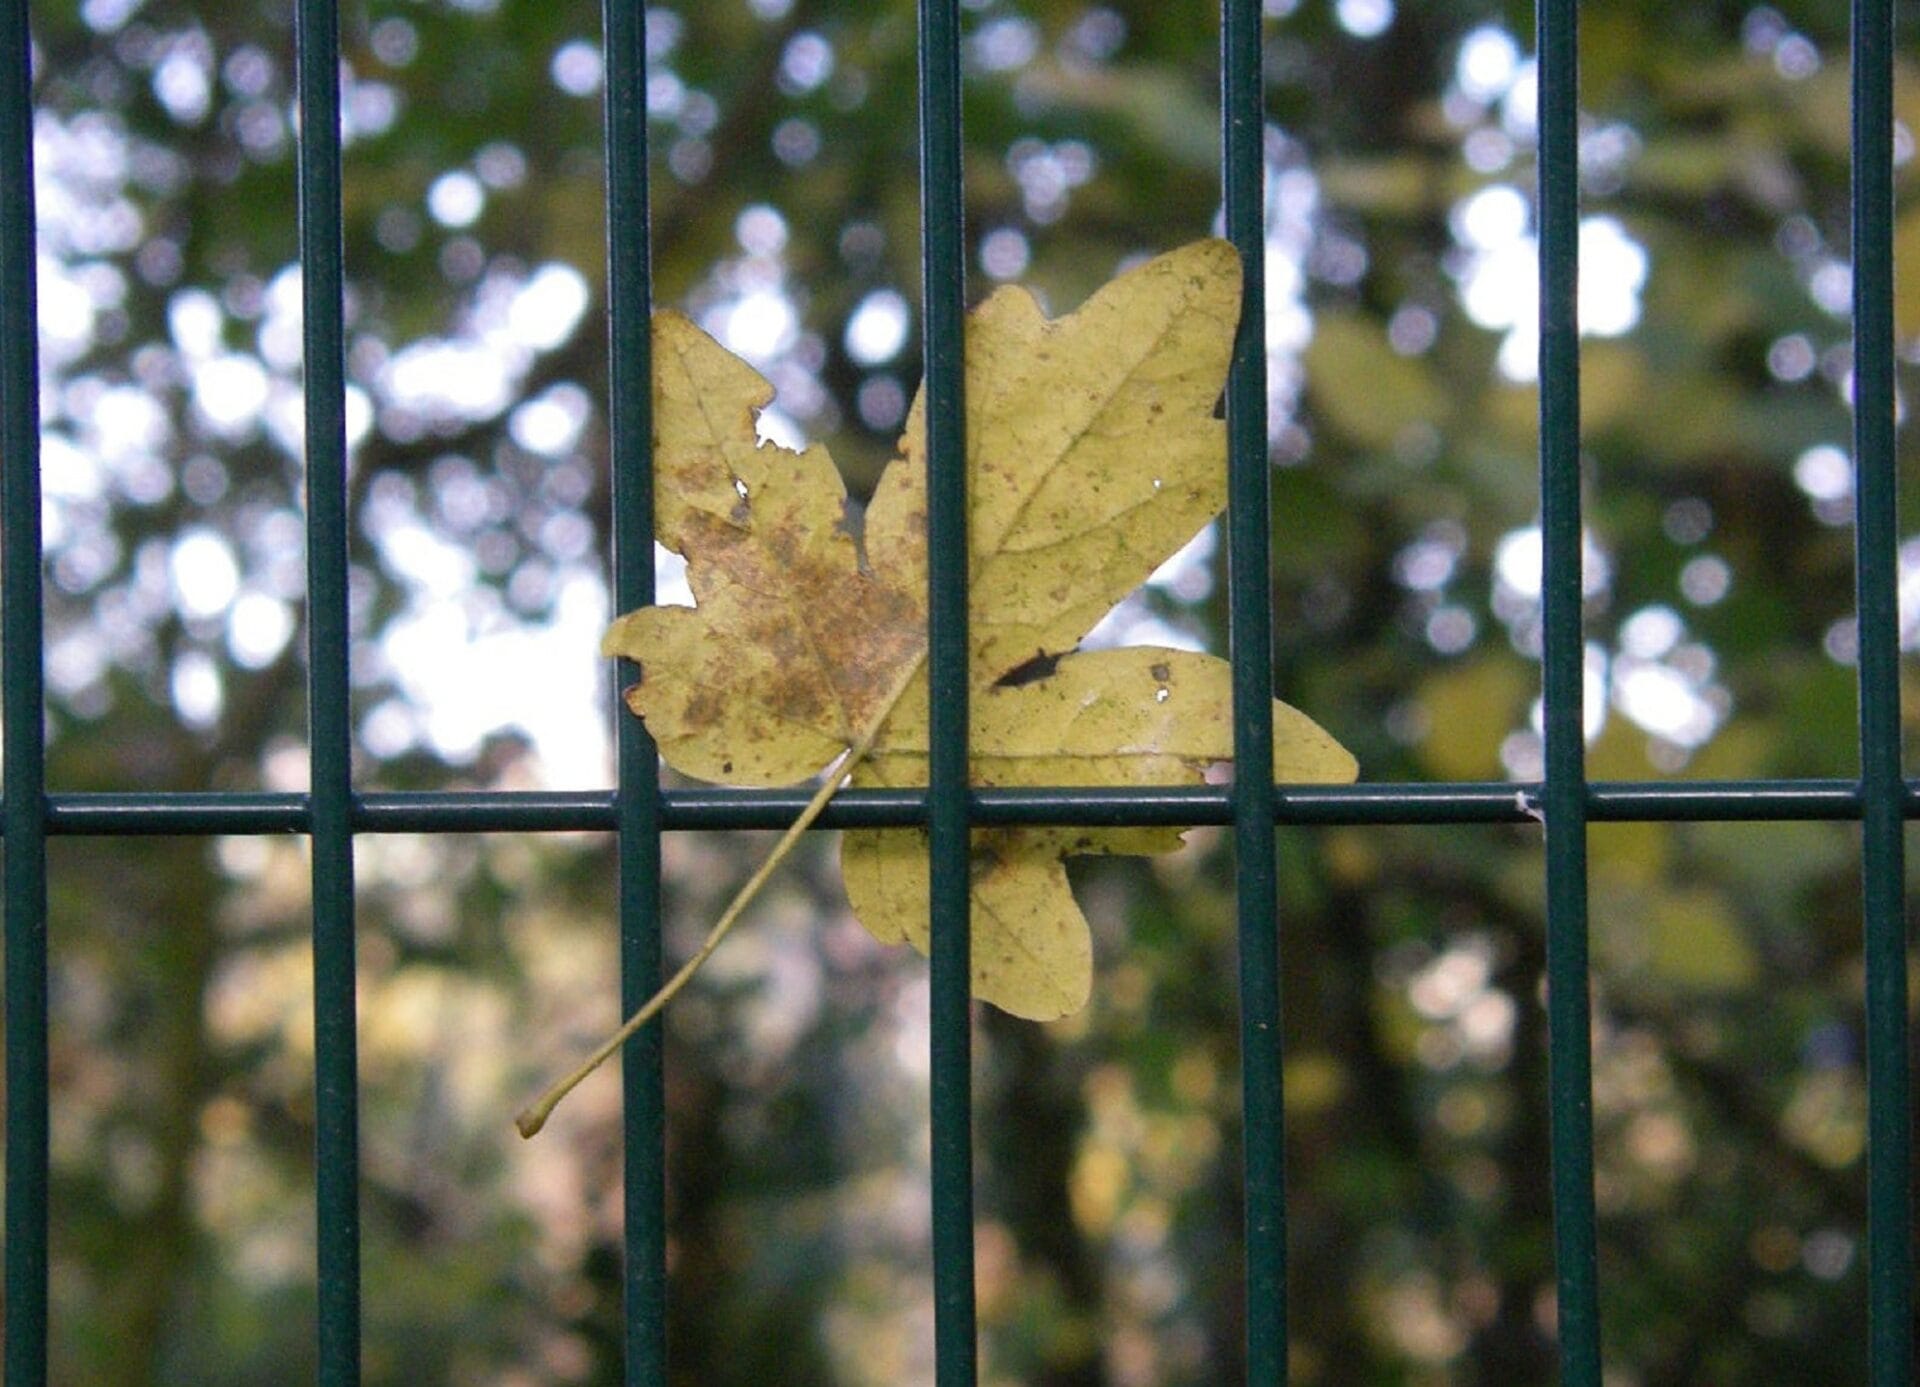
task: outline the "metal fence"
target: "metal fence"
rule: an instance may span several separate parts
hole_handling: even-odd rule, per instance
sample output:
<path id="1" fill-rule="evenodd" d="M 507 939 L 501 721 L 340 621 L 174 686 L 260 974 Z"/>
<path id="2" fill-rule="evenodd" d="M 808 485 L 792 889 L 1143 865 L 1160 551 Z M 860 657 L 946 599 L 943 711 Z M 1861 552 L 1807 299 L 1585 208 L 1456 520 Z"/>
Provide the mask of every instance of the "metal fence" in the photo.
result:
<path id="1" fill-rule="evenodd" d="M 930 787 L 838 796 L 820 826 L 928 824 L 932 886 L 932 1111 L 937 1380 L 946 1387 L 975 1381 L 967 865 L 970 824 L 1231 823 L 1236 854 L 1246 1166 L 1248 1382 L 1286 1381 L 1285 1228 L 1274 825 L 1545 821 L 1553 1186 L 1561 1379 L 1571 1387 L 1601 1383 L 1589 1070 L 1586 825 L 1592 821 L 1859 819 L 1863 825 L 1868 1111 L 1869 1379 L 1876 1387 L 1912 1382 L 1911 1103 L 1904 900 L 1903 819 L 1920 812 L 1920 792 L 1902 779 L 1896 594 L 1892 221 L 1892 12 L 1889 0 L 1857 0 L 1853 9 L 1853 301 L 1859 619 L 1859 781 L 1590 783 L 1583 774 L 1578 341 L 1575 315 L 1578 227 L 1576 0 L 1539 0 L 1540 462 L 1544 537 L 1546 778 L 1541 782 L 1282 788 L 1242 775 L 1230 790 L 972 791 L 966 785 L 966 547 L 960 326 L 964 296 L 958 0 L 920 0 L 921 205 L 929 416 L 932 706 Z M 622 718 L 616 793 L 357 794 L 350 780 L 337 0 L 298 0 L 298 153 L 306 360 L 311 792 L 308 794 L 47 795 L 43 738 L 34 217 L 27 0 L 0 2 L 0 458 L 4 458 L 4 743 L 6 1110 L 5 1384 L 46 1381 L 48 1202 L 46 835 L 305 833 L 311 841 L 315 961 L 319 1382 L 339 1387 L 359 1380 L 359 1228 L 352 848 L 356 833 L 599 830 L 618 833 L 623 1005 L 637 1007 L 660 981 L 659 845 L 662 832 L 780 825 L 799 811 L 804 795 L 710 790 L 660 793 L 654 751 L 636 720 Z M 1221 171 L 1229 236 L 1245 259 L 1245 315 L 1228 385 L 1231 644 L 1237 763 L 1271 761 L 1270 531 L 1264 357 L 1261 10 L 1258 0 L 1222 0 Z M 605 0 L 615 598 L 623 611 L 653 598 L 644 7 Z M 666 1380 L 662 1054 L 656 1027 L 625 1049 L 626 1380 Z"/>

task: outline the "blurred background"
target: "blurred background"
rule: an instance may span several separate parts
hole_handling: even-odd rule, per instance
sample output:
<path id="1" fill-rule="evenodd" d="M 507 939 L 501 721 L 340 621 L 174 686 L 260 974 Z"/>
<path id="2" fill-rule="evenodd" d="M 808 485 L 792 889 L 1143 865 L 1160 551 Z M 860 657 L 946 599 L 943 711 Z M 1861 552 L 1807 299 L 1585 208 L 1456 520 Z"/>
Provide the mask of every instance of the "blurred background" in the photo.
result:
<path id="1" fill-rule="evenodd" d="M 1592 0 L 1581 6 L 1588 757 L 1595 778 L 1850 776 L 1854 769 L 1844 6 Z M 304 789 L 299 336 L 289 5 L 50 0 L 34 5 L 52 788 L 56 790 Z M 1490 0 L 1267 0 L 1267 250 L 1278 687 L 1357 752 L 1367 780 L 1531 779 L 1540 773 L 1531 14 Z M 594 647 L 608 615 L 600 18 L 583 0 L 377 0 L 347 6 L 343 33 L 357 779 L 363 788 L 608 786 L 611 680 Z M 1854 829 L 1790 823 L 1595 826 L 1591 842 L 1601 1286 L 1608 1386 L 1857 1382 L 1864 1371 L 1862 983 Z M 1540 834 L 1531 824 L 1282 832 L 1293 1380 L 1301 1384 L 1538 1384 L 1553 1375 Z M 310 984 L 303 843 L 245 839 L 53 842 L 53 1380 L 96 1387 L 308 1381 L 313 1327 Z M 617 1016 L 612 854 L 601 836 L 368 837 L 359 840 L 367 1382 L 541 1387 L 618 1381 L 618 1086 L 603 1072 L 530 1144 L 513 1135 L 514 1108 Z M 1097 937 L 1093 1005 L 1050 1027 L 981 1015 L 977 1037 L 982 1378 L 996 1387 L 1145 1387 L 1237 1381 L 1242 1323 L 1232 897 L 1222 835 L 1200 830 L 1173 856 L 1088 864 L 1077 880 Z M 848 915 L 822 834 L 667 1017 L 675 1382 L 893 1387 L 931 1381 L 923 963 L 874 945 Z M 778 383 L 767 436 L 828 441 L 859 497 L 889 458 L 918 375 L 913 9 L 905 0 L 663 2 L 647 12 L 656 287 Z M 1063 312 L 1128 263 L 1217 226 L 1217 15 L 1207 3 L 967 0 L 970 293 L 1023 281 Z M 1098 635 L 1225 650 L 1219 552 L 1204 534 Z M 668 950 L 689 950 L 766 843 L 752 834 L 668 838 Z M 1920 120 L 1920 64 L 1899 59 L 1902 196 Z M 1903 637 L 1920 640 L 1920 523 L 1902 562 Z M 1901 275 L 1920 276 L 1920 211 L 1900 220 Z M 1920 283 L 1898 301 L 1905 342 L 1920 334 Z"/>

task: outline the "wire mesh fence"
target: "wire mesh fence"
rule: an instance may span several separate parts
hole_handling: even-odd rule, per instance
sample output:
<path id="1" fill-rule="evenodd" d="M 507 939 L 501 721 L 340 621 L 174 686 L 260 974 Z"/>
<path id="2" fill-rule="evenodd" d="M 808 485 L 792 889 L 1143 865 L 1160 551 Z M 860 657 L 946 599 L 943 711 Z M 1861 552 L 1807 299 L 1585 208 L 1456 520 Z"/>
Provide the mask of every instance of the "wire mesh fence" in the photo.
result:
<path id="1" fill-rule="evenodd" d="M 1587 829 L 1590 822 L 1857 819 L 1862 824 L 1869 1116 L 1870 1379 L 1878 1387 L 1912 1381 L 1910 1081 L 1902 823 L 1920 809 L 1901 766 L 1894 430 L 1892 10 L 1885 0 L 1855 0 L 1853 40 L 1854 456 L 1859 614 L 1859 780 L 1592 783 L 1585 776 L 1583 732 L 1577 6 L 1539 0 L 1540 483 L 1543 522 L 1545 776 L 1542 782 L 1282 787 L 1241 775 L 1231 788 L 1087 791 L 968 789 L 962 314 L 966 298 L 958 0 L 923 0 L 918 9 L 924 355 L 930 405 L 931 784 L 923 791 L 847 790 L 820 826 L 926 825 L 932 835 L 932 1221 L 938 1382 L 971 1383 L 977 1376 L 967 916 L 969 829 L 983 824 L 1226 824 L 1233 832 L 1240 960 L 1248 1381 L 1288 1379 L 1286 1178 L 1284 1166 L 1276 825 L 1543 824 L 1560 1378 L 1575 1387 L 1601 1383 L 1590 1065 Z M 640 724 L 622 718 L 612 793 L 359 792 L 351 781 L 338 11 L 332 0 L 299 0 L 298 154 L 303 289 L 311 790 L 306 794 L 48 794 L 45 767 L 31 80 L 26 0 L 0 4 L 0 454 L 5 458 L 6 1380 L 11 1387 L 47 1380 L 49 1219 L 47 836 L 304 834 L 312 843 L 320 1381 L 342 1387 L 361 1373 L 354 841 L 357 834 L 592 830 L 617 834 L 623 1005 L 644 1001 L 661 980 L 660 835 L 697 828 L 778 827 L 801 809 L 804 792 L 661 791 L 655 754 Z M 1262 8 L 1257 0 L 1225 0 L 1220 13 L 1220 187 L 1227 235 L 1243 253 L 1245 317 L 1227 392 L 1231 499 L 1228 580 L 1237 762 L 1271 761 L 1272 635 L 1265 344 Z M 653 599 L 645 11 L 609 0 L 603 14 L 614 590 L 621 611 Z M 627 1381 L 666 1381 L 665 1101 L 657 1028 L 624 1051 Z"/>

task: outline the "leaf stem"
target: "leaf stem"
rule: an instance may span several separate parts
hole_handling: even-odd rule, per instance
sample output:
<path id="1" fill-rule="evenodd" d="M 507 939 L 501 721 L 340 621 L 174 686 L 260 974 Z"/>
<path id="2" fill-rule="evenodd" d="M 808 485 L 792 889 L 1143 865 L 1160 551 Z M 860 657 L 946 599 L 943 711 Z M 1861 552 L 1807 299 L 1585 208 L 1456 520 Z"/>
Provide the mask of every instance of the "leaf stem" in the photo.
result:
<path id="1" fill-rule="evenodd" d="M 699 948 L 665 984 L 586 1059 L 517 1115 L 514 1122 L 522 1138 L 531 1138 L 540 1131 L 559 1102 L 665 1007 L 714 953 L 768 879 L 871 750 L 908 685 L 924 663 L 924 653 L 905 664 L 889 697 L 864 733 L 838 760 L 796 820 L 786 829 L 770 853 L 732 899 Z"/>

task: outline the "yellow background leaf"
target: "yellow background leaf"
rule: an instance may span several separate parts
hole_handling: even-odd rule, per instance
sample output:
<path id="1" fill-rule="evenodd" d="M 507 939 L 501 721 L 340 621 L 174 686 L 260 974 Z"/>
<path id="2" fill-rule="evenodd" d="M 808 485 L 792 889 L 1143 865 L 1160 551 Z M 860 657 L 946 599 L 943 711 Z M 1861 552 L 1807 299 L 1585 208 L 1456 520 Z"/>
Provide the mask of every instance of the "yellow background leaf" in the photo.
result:
<path id="1" fill-rule="evenodd" d="M 1905 211 L 1897 220 L 1894 233 L 1895 325 L 1900 338 L 1909 340 L 1920 336 L 1920 206 Z"/>
<path id="2" fill-rule="evenodd" d="M 1381 327 L 1358 314 L 1323 311 L 1316 315 L 1312 340 L 1304 355 L 1309 395 L 1314 408 L 1339 431 L 1357 443 L 1376 448 L 1391 448 L 1408 427 L 1419 424 L 1437 425 L 1445 418 L 1447 401 L 1424 360 L 1395 352 Z"/>

